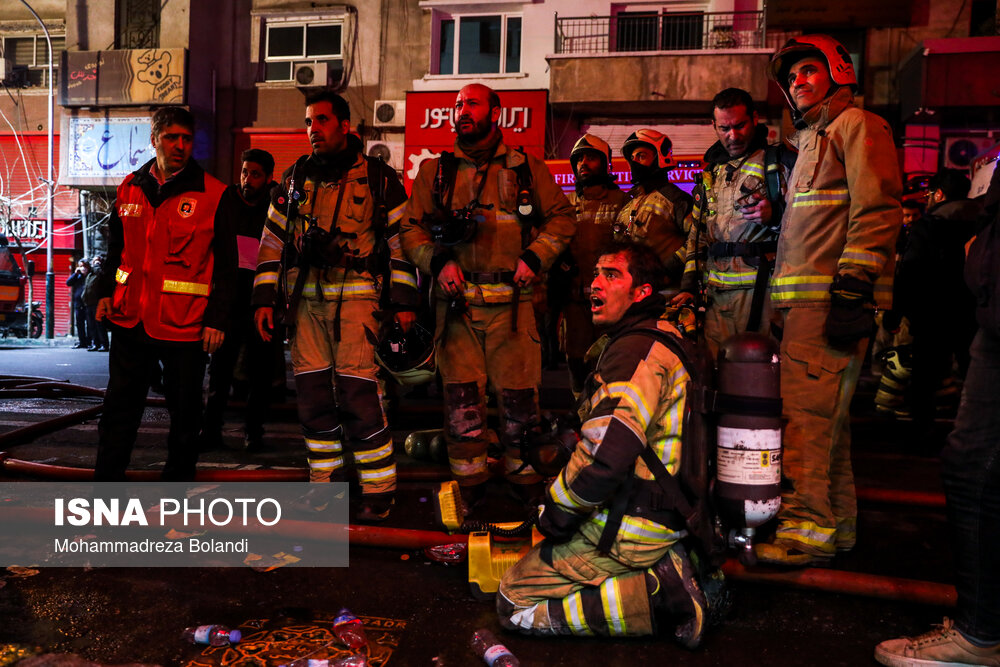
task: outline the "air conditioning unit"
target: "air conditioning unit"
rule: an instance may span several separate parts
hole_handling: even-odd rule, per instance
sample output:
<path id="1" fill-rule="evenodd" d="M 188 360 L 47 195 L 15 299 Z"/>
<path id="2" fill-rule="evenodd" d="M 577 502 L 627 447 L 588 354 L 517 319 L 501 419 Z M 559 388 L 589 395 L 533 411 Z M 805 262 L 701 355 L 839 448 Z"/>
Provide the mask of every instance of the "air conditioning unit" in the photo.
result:
<path id="1" fill-rule="evenodd" d="M 324 62 L 318 62 L 316 63 L 307 63 L 295 65 L 293 72 L 293 80 L 297 86 L 308 87 L 320 87 L 328 85 L 328 64 Z"/>
<path id="2" fill-rule="evenodd" d="M 366 152 L 368 156 L 382 159 L 384 162 L 397 171 L 402 171 L 404 162 L 403 160 L 404 146 L 402 141 L 371 140 L 366 143 Z"/>
<path id="3" fill-rule="evenodd" d="M 945 137 L 944 143 L 943 168 L 967 170 L 975 159 L 998 143 L 997 140 L 985 135 L 965 135 Z"/>
<path id="4" fill-rule="evenodd" d="M 377 100 L 374 104 L 374 125 L 377 127 L 403 127 L 405 124 L 405 101 L 401 100 Z"/>

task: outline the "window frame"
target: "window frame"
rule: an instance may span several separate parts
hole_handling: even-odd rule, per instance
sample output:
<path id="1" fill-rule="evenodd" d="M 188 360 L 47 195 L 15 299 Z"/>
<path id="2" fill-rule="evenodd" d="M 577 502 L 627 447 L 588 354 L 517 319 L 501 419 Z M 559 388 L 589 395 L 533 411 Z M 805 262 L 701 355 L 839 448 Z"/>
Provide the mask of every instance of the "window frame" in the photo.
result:
<path id="1" fill-rule="evenodd" d="M 12 66 L 19 67 L 26 67 L 28 71 L 41 71 L 41 79 L 37 85 L 30 82 L 24 87 L 31 88 L 48 88 L 48 62 L 38 63 L 40 51 L 47 56 L 47 46 L 44 32 L 25 32 L 0 34 L 0 41 L 2 45 L 3 58 L 11 62 Z M 12 56 L 8 55 L 7 41 L 16 39 L 32 39 L 32 64 L 17 63 Z M 66 49 L 66 33 L 54 33 L 50 31 L 49 38 L 53 43 L 52 47 L 53 87 L 59 87 L 59 66 L 61 58 L 59 54 Z M 63 40 L 61 48 L 54 43 L 59 39 Z"/>
<path id="2" fill-rule="evenodd" d="M 523 43 L 524 19 L 522 11 L 500 12 L 452 12 L 438 11 L 435 17 L 431 48 L 431 75 L 436 77 L 467 78 L 471 76 L 506 76 L 523 74 Z M 485 17 L 498 17 L 501 23 L 499 53 L 500 68 L 498 72 L 459 72 L 460 41 L 461 35 L 461 20 L 482 18 Z M 507 71 L 508 28 L 510 19 L 519 19 L 521 28 L 521 44 L 518 55 L 518 69 L 514 71 Z M 442 73 L 441 54 L 443 27 L 446 21 L 452 21 L 454 26 L 451 71 L 450 73 Z"/>
<path id="3" fill-rule="evenodd" d="M 345 41 L 349 29 L 347 17 L 342 13 L 330 14 L 319 16 L 312 14 L 274 14 L 260 13 L 253 17 L 260 22 L 260 27 L 258 47 L 260 71 L 258 83 L 270 85 L 295 85 L 294 74 L 296 66 L 321 63 L 329 63 L 332 70 L 338 66 L 341 72 L 345 71 Z M 309 27 L 339 26 L 340 30 L 339 50 L 337 54 L 306 55 L 308 48 L 307 39 Z M 275 28 L 300 28 L 302 32 L 301 55 L 279 56 L 270 56 L 271 32 Z M 268 78 L 268 65 L 288 63 L 289 67 L 288 78 Z"/>

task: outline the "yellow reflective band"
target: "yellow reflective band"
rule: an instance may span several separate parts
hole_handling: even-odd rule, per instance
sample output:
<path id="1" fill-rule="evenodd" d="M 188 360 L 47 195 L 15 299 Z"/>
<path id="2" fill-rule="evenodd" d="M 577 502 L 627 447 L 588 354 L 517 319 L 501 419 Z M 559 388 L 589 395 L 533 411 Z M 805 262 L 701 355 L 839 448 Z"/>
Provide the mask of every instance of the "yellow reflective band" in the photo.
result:
<path id="1" fill-rule="evenodd" d="M 610 634 L 614 636 L 622 636 L 627 634 L 624 609 L 620 597 L 620 591 L 617 577 L 609 577 L 600 586 L 601 599 L 605 617 Z"/>
<path id="2" fill-rule="evenodd" d="M 554 480 L 550 487 L 550 492 L 561 506 L 584 510 L 594 507 L 596 503 L 589 503 L 581 498 L 573 492 L 566 483 L 564 471 Z"/>
<path id="3" fill-rule="evenodd" d="M 833 553 L 835 549 L 834 537 L 837 529 L 820 527 L 813 522 L 803 522 L 783 525 L 778 528 L 775 535 L 776 539 L 782 539 L 800 543 L 825 552 Z"/>
<path id="4" fill-rule="evenodd" d="M 164 279 L 162 289 L 163 293 L 169 293 L 186 294 L 200 296 L 209 296 L 210 285 L 206 283 L 199 283 Z"/>
<path id="5" fill-rule="evenodd" d="M 342 456 L 330 459 L 320 459 L 308 458 L 307 460 L 309 468 L 317 470 L 336 470 L 343 466 L 344 460 Z"/>
<path id="6" fill-rule="evenodd" d="M 409 272 L 397 270 L 392 270 L 391 275 L 391 280 L 394 285 L 405 285 L 417 290 L 418 286 L 415 276 Z"/>
<path id="7" fill-rule="evenodd" d="M 483 455 L 474 457 L 470 459 L 463 458 L 461 459 L 449 458 L 450 469 L 455 476 L 470 476 L 486 471 L 487 455 Z"/>
<path id="8" fill-rule="evenodd" d="M 755 284 L 757 271 L 737 272 L 724 272 L 711 270 L 708 275 L 707 282 L 712 285 L 719 286 L 752 286 Z"/>
<path id="9" fill-rule="evenodd" d="M 613 398 L 620 398 L 625 400 L 633 406 L 638 415 L 641 428 L 644 432 L 648 424 L 651 417 L 651 411 L 643 396 L 638 391 L 635 386 L 627 382 L 616 382 L 607 384 L 609 395 Z"/>
<path id="10" fill-rule="evenodd" d="M 764 170 L 763 165 L 758 164 L 754 163 L 746 163 L 741 167 L 740 171 L 744 173 L 762 178 L 764 174 Z"/>
<path id="11" fill-rule="evenodd" d="M 336 440 L 332 441 L 316 440 L 317 439 L 304 438 L 308 450 L 318 452 L 338 452 L 342 451 L 342 443 Z"/>
<path id="12" fill-rule="evenodd" d="M 370 463 L 387 457 L 391 455 L 393 451 L 393 447 L 391 441 L 383 446 L 376 449 L 364 452 L 354 452 L 354 459 L 356 463 Z"/>
<path id="13" fill-rule="evenodd" d="M 535 242 L 539 242 L 547 246 L 555 252 L 561 252 L 562 247 L 556 238 L 550 234 L 545 233 L 543 232 L 538 235 Z"/>
<path id="14" fill-rule="evenodd" d="M 387 216 L 388 225 L 391 225 L 400 222 L 403 216 L 405 210 L 406 202 L 390 210 Z"/>
<path id="15" fill-rule="evenodd" d="M 357 474 L 360 482 L 365 482 L 385 480 L 394 478 L 396 475 L 396 463 L 383 468 L 372 470 L 358 469 Z"/>
<path id="16" fill-rule="evenodd" d="M 582 606 L 582 600 L 580 591 L 577 591 L 564 598 L 562 605 L 566 621 L 572 633 L 578 635 L 592 635 L 593 631 L 589 627 L 586 622 Z"/>
<path id="17" fill-rule="evenodd" d="M 277 283 L 278 276 L 278 272 L 262 272 L 257 274 L 254 279 L 254 286 L 255 288 L 260 285 L 269 285 Z"/>
<path id="18" fill-rule="evenodd" d="M 369 281 L 347 281 L 342 284 L 321 283 L 323 298 L 335 298 L 341 295 L 346 296 L 376 296 L 376 291 L 374 285 Z M 317 293 L 314 283 L 306 286 L 303 290 L 303 295 L 307 297 L 315 297 Z"/>
<path id="19" fill-rule="evenodd" d="M 116 272 L 116 282 L 120 284 L 126 284 L 130 273 L 119 268 Z"/>
<path id="20" fill-rule="evenodd" d="M 509 475 L 524 476 L 536 475 L 537 473 L 531 465 L 525 465 L 523 461 L 508 455 L 504 458 L 504 467 L 505 473 Z"/>
<path id="21" fill-rule="evenodd" d="M 831 189 L 827 190 L 814 190 L 806 192 L 795 192 L 793 198 L 793 207 L 814 206 L 838 206 L 843 205 L 849 202 L 849 193 L 847 189 Z"/>

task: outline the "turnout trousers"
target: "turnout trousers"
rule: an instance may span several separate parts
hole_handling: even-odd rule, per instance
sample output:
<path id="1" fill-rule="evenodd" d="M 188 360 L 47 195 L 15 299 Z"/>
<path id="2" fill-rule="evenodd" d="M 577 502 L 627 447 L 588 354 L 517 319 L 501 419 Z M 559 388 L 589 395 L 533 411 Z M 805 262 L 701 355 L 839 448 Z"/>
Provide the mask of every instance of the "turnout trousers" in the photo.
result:
<path id="1" fill-rule="evenodd" d="M 629 542 L 627 547 L 616 541 L 607 555 L 599 553 L 594 540 L 599 539 L 601 527 L 584 524 L 568 542 L 556 544 L 547 539 L 535 546 L 503 575 L 496 601 L 500 621 L 507 629 L 534 634 L 553 635 L 641 636 L 654 634 L 657 630 L 645 573 L 671 550 L 673 541 Z"/>
<path id="2" fill-rule="evenodd" d="M 539 482 L 543 478 L 521 460 L 521 446 L 525 428 L 538 418 L 538 389 L 541 379 L 541 350 L 531 300 L 520 300 L 518 304 L 517 329 L 512 329 L 512 304 L 469 305 L 465 313 L 448 313 L 448 302 L 438 301 L 436 343 L 438 365 L 444 385 L 446 422 L 444 431 L 452 476 L 462 487 L 485 483 L 489 476 L 487 465 L 486 385 L 489 380 L 497 396 L 501 431 L 499 435 L 505 454 L 505 475 L 511 483 L 525 485 Z"/>
<path id="3" fill-rule="evenodd" d="M 788 421 L 783 435 L 782 504 L 779 512 L 776 539 L 807 553 L 832 556 L 836 550 L 850 550 L 856 541 L 857 504 L 850 455 L 850 430 L 849 407 L 858 381 L 868 339 L 859 340 L 846 350 L 831 347 L 823 332 L 829 306 L 816 308 L 784 308 L 777 312 L 783 323 L 780 376 L 784 418 Z"/>
<path id="4" fill-rule="evenodd" d="M 299 417 L 307 450 L 311 482 L 344 481 L 345 454 L 351 456 L 364 495 L 389 494 L 396 489 L 396 467 L 392 441 L 382 403 L 382 392 L 378 378 L 373 345 L 367 338 L 365 328 L 376 334 L 378 326 L 374 316 L 378 301 L 374 297 L 339 301 L 302 298 L 299 304 L 295 331 L 291 343 L 291 356 L 298 399 Z M 336 340 L 335 332 L 339 309 L 340 341 Z"/>

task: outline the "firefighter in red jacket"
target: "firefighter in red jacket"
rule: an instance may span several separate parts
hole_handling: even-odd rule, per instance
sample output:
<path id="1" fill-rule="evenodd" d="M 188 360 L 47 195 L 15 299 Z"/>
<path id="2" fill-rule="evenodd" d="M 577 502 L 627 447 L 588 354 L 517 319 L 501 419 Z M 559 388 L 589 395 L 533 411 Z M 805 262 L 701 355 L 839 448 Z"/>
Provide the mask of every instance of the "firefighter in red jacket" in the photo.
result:
<path id="1" fill-rule="evenodd" d="M 207 355 L 221 346 L 235 286 L 237 259 L 235 233 L 231 217 L 219 201 L 226 187 L 191 159 L 195 121 L 190 112 L 177 106 L 158 109 L 151 120 L 151 139 L 157 156 L 126 178 L 117 191 L 117 205 L 110 223 L 107 261 L 95 318 L 108 321 L 114 331 L 109 360 L 109 380 L 99 427 L 99 442 L 95 474 L 96 481 L 123 481 L 157 363 L 161 363 L 170 422 L 167 460 L 161 476 L 168 481 L 192 481 L 198 454 L 196 441 L 200 424 L 202 385 Z"/>

